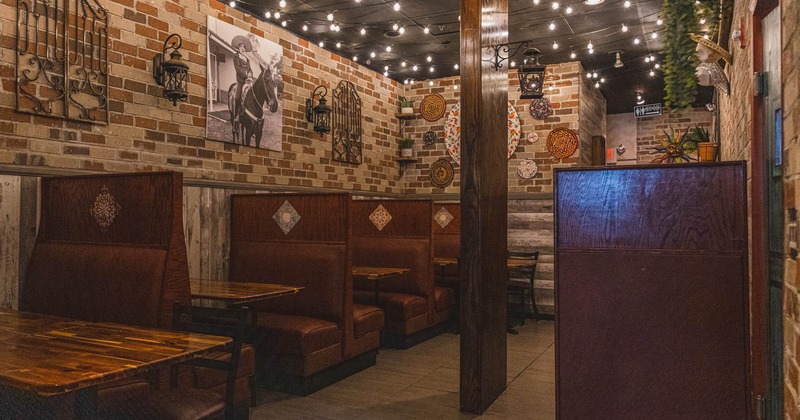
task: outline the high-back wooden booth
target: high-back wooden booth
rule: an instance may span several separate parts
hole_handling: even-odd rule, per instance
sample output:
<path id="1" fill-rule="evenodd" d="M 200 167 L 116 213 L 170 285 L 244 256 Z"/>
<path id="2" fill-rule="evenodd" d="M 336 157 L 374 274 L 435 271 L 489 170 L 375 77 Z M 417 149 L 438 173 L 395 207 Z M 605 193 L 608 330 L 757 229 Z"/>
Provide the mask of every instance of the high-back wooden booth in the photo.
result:
<path id="1" fill-rule="evenodd" d="M 299 294 L 261 302 L 256 307 L 259 312 L 256 344 L 260 378 L 270 387 L 298 394 L 307 394 L 354 372 L 374 364 L 383 322 L 383 312 L 377 308 L 353 304 L 351 233 L 349 222 L 352 198 L 349 194 L 268 194 L 234 195 L 231 199 L 231 226 L 230 281 L 275 283 L 304 287 Z"/>
<path id="2" fill-rule="evenodd" d="M 410 272 L 380 282 L 380 307 L 385 311 L 386 323 L 382 337 L 382 345 L 406 348 L 441 332 L 448 317 L 451 296 L 448 289 L 435 287 L 434 283 L 432 227 L 432 200 L 357 200 L 352 203 L 351 220 L 353 235 L 353 265 L 380 267 L 408 268 Z M 362 279 L 354 282 L 356 301 L 361 302 L 374 302 L 374 283 Z"/>
<path id="3" fill-rule="evenodd" d="M 434 257 L 439 258 L 458 259 L 460 255 L 460 230 L 461 220 L 460 203 L 434 203 L 433 208 L 433 233 Z M 460 274 L 458 264 L 449 264 L 441 268 L 437 268 L 436 274 L 438 282 L 445 284 L 454 289 L 456 293 L 460 282 Z"/>
<path id="4" fill-rule="evenodd" d="M 748 419 L 748 283 L 746 165 L 742 162 L 729 162 L 555 171 L 556 227 L 556 363 L 557 413 L 559 419 Z"/>

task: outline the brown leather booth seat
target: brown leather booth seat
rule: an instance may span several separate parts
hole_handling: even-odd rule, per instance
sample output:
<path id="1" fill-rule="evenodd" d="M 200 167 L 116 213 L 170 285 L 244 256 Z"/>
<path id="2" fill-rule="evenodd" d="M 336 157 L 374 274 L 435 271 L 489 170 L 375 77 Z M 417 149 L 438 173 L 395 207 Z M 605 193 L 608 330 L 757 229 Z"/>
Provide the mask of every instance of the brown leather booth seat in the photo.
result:
<path id="1" fill-rule="evenodd" d="M 258 323 L 255 341 L 259 381 L 271 388 L 297 394 L 306 395 L 349 374 L 374 364 L 384 319 L 383 310 L 369 306 L 353 305 L 352 270 L 347 211 L 351 198 L 349 194 L 270 194 L 266 195 L 233 195 L 232 200 L 231 257 L 230 280 L 275 283 L 304 287 L 298 294 L 264 301 L 258 304 Z M 301 215 L 298 224 L 285 234 L 274 220 L 262 216 L 275 214 L 287 202 Z"/>

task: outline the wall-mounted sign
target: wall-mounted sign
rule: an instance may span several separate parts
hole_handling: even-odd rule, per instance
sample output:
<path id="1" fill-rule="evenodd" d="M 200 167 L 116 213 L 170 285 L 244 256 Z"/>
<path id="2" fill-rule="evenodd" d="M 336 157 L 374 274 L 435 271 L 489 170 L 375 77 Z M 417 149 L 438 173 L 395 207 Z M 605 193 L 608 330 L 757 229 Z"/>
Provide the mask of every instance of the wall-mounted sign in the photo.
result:
<path id="1" fill-rule="evenodd" d="M 656 104 L 650 104 L 635 106 L 634 109 L 634 114 L 636 118 L 642 117 L 653 116 L 662 114 L 662 107 L 660 103 Z"/>

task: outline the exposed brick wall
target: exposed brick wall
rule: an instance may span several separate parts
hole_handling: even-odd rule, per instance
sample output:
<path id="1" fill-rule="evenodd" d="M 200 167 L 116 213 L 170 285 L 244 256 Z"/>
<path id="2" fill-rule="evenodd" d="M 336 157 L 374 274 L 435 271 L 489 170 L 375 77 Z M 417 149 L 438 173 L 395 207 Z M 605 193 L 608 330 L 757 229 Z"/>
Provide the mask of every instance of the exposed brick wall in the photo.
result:
<path id="1" fill-rule="evenodd" d="M 586 77 L 585 71 L 581 70 L 579 74 L 581 81 L 581 85 L 579 107 L 579 128 L 580 150 L 580 166 L 590 166 L 592 159 L 592 136 L 601 136 L 606 137 L 606 101 L 598 88 L 595 88 L 592 80 Z"/>
<path id="2" fill-rule="evenodd" d="M 784 188 L 785 194 L 784 201 L 787 208 L 800 208 L 800 153 L 800 137 L 797 133 L 800 129 L 800 89 L 800 29 L 797 24 L 800 13 L 800 2 L 796 0 L 780 0 L 782 24 L 782 77 L 784 166 L 785 184 Z M 798 278 L 797 259 L 786 255 L 784 273 L 784 305 L 783 309 L 784 335 L 784 400 L 785 418 L 789 420 L 800 420 L 800 278 Z M 790 237 L 789 226 L 787 226 L 787 240 L 798 240 Z"/>
<path id="3" fill-rule="evenodd" d="M 654 150 L 661 145 L 661 140 L 665 138 L 665 131 L 671 135 L 673 128 L 676 133 L 684 133 L 687 128 L 701 127 L 712 133 L 713 140 L 712 126 L 713 114 L 702 108 L 696 108 L 687 110 L 668 112 L 659 116 L 636 118 L 637 152 L 637 164 L 650 164 L 659 153 Z M 691 157 L 696 158 L 696 154 L 692 152 Z"/>
<path id="4" fill-rule="evenodd" d="M 508 176 L 509 192 L 552 192 L 552 168 L 577 166 L 580 156 L 580 151 L 576 151 L 571 157 L 560 160 L 553 158 L 547 150 L 546 142 L 547 136 L 555 127 L 566 127 L 577 132 L 579 128 L 579 118 L 580 76 L 582 70 L 579 62 L 570 62 L 557 65 L 548 65 L 546 78 L 545 95 L 552 103 L 554 111 L 552 115 L 543 121 L 537 120 L 530 116 L 528 108 L 531 100 L 519 100 L 518 81 L 515 69 L 508 72 L 509 82 L 509 100 L 515 108 L 520 118 L 522 132 L 519 144 L 508 163 Z M 460 90 L 453 87 L 459 84 L 458 76 L 434 80 L 434 86 L 419 82 L 406 87 L 405 95 L 413 100 L 417 112 L 420 101 L 429 93 L 438 93 L 444 96 L 447 102 L 447 111 L 442 119 L 430 123 L 420 116 L 409 121 L 405 133 L 415 140 L 414 153 L 422 161 L 412 164 L 404 176 L 407 182 L 405 192 L 424 194 L 456 193 L 460 192 L 459 166 L 450 159 L 444 140 L 444 128 L 450 108 L 459 101 Z M 429 166 L 439 158 L 446 158 L 452 162 L 455 170 L 455 177 L 453 183 L 444 189 L 434 187 L 429 180 Z M 533 179 L 521 179 L 516 173 L 518 163 L 525 158 L 534 158 L 540 171 Z M 426 130 L 434 130 L 440 138 L 434 145 L 423 145 L 422 136 Z M 538 141 L 529 144 L 527 136 L 532 130 L 538 134 Z M 606 102 L 602 100 L 603 116 Z"/>
<path id="5" fill-rule="evenodd" d="M 110 125 L 93 126 L 15 113 L 15 0 L 3 0 L 0 6 L 0 26 L 5 28 L 0 38 L 0 163 L 58 169 L 122 172 L 127 171 L 180 170 L 189 178 L 399 193 L 403 184 L 398 175 L 392 158 L 396 152 L 397 125 L 394 115 L 401 87 L 398 83 L 335 54 L 309 44 L 277 26 L 266 24 L 216 1 L 183 2 L 170 0 L 103 0 L 101 4 L 109 10 L 109 75 Z M 283 99 L 282 153 L 204 139 L 206 107 L 206 15 L 213 16 L 277 43 L 284 48 L 283 80 L 285 84 Z M 315 135 L 304 118 L 305 100 L 319 83 L 333 88 L 341 79 L 351 80 L 356 86 L 362 100 L 364 163 L 358 166 L 331 161 L 330 136 L 322 138 Z M 151 58 L 160 51 L 164 39 L 173 31 L 183 37 L 184 58 L 190 61 L 189 101 L 174 107 L 160 96 L 161 89 L 155 85 L 151 73 Z"/>

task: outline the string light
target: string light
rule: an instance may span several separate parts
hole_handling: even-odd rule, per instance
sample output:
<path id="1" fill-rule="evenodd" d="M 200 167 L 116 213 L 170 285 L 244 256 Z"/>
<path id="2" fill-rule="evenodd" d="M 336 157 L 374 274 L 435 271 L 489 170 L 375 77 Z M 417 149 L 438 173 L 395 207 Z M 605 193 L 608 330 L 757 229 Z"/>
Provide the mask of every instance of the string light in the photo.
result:
<path id="1" fill-rule="evenodd" d="M 304 32 L 308 30 L 308 27 L 305 23 L 302 27 L 302 29 Z"/>
<path id="2" fill-rule="evenodd" d="M 358 60 L 358 56 L 353 56 L 353 61 L 357 62 Z"/>
<path id="3" fill-rule="evenodd" d="M 592 77 L 592 73 L 591 72 L 587 72 L 587 78 L 591 78 Z"/>
<path id="4" fill-rule="evenodd" d="M 558 2 L 556 1 L 554 1 L 551 6 L 553 10 L 555 10 L 559 9 L 560 6 Z"/>
<path id="5" fill-rule="evenodd" d="M 627 32 L 629 28 L 624 24 L 622 24 L 622 32 Z"/>
<path id="6" fill-rule="evenodd" d="M 591 50 L 593 49 L 593 45 L 591 41 L 590 40 L 587 46 L 587 49 Z"/>
<path id="7" fill-rule="evenodd" d="M 554 41 L 552 47 L 554 50 L 558 49 L 559 46 L 556 41 Z"/>
<path id="8" fill-rule="evenodd" d="M 435 83 L 431 80 L 430 82 L 429 80 L 429 86 L 433 86 L 434 84 Z"/>
<path id="9" fill-rule="evenodd" d="M 454 84 L 453 87 L 454 90 L 458 90 L 458 85 L 456 84 Z"/>
<path id="10" fill-rule="evenodd" d="M 459 64 L 455 64 L 454 67 L 455 70 L 458 70 L 459 68 Z"/>
<path id="11" fill-rule="evenodd" d="M 555 23 L 551 22 L 549 25 L 549 29 L 552 31 L 555 30 L 556 26 Z"/>
<path id="12" fill-rule="evenodd" d="M 388 77 L 388 71 L 384 71 L 383 75 Z"/>
<path id="13" fill-rule="evenodd" d="M 285 20 L 284 19 L 281 23 L 282 27 L 286 27 L 287 25 L 287 21 Z"/>
<path id="14" fill-rule="evenodd" d="M 657 63 L 654 65 L 655 69 L 659 69 L 660 68 L 660 64 Z"/>
<path id="15" fill-rule="evenodd" d="M 595 72 L 592 73 L 592 78 L 596 79 L 598 76 L 599 75 Z"/>
<path id="16" fill-rule="evenodd" d="M 270 11 L 266 11 L 268 12 L 265 12 L 265 17 L 268 19 L 272 18 L 270 17 L 272 16 Z M 233 3 L 235 5 L 235 2 L 234 1 L 230 2 Z M 233 7 L 234 7 L 234 6 L 230 6 Z"/>
<path id="17" fill-rule="evenodd" d="M 644 61 L 646 62 L 644 63 L 648 63 L 650 62 L 650 58 L 649 57 L 645 57 Z"/>
<path id="18" fill-rule="evenodd" d="M 514 67 L 516 66 L 516 62 L 512 60 L 509 64 L 511 66 L 509 67 Z"/>
<path id="19" fill-rule="evenodd" d="M 341 44 L 342 46 L 341 42 L 337 42 L 335 45 L 337 49 L 341 48 Z"/>
<path id="20" fill-rule="evenodd" d="M 594 49 L 589 49 L 588 52 L 589 54 L 593 54 L 594 53 Z"/>
<path id="21" fill-rule="evenodd" d="M 405 29 L 404 27 L 400 27 L 399 30 L 399 32 L 401 35 L 405 33 Z"/>
<path id="22" fill-rule="evenodd" d="M 366 30 L 365 28 L 361 28 L 360 33 L 362 36 L 366 34 Z"/>
<path id="23" fill-rule="evenodd" d="M 415 64 L 412 68 L 413 71 L 418 71 L 418 66 L 416 65 Z"/>
<path id="24" fill-rule="evenodd" d="M 426 25 L 423 30 L 424 34 L 429 34 L 430 30 Z"/>
<path id="25" fill-rule="evenodd" d="M 279 5 L 281 8 L 285 8 L 287 5 L 286 1 L 284 0 L 280 0 Z"/>
<path id="26" fill-rule="evenodd" d="M 232 0 L 229 2 L 229 6 L 233 8 L 237 7 L 236 6 L 236 2 L 233 0 Z"/>
<path id="27" fill-rule="evenodd" d="M 281 14 L 280 11 L 276 11 L 274 14 L 275 19 L 280 19 Z"/>
<path id="28" fill-rule="evenodd" d="M 406 67 L 406 61 L 402 61 L 401 63 L 401 67 Z"/>
<path id="29" fill-rule="evenodd" d="M 373 50 L 371 53 L 370 51 L 370 56 L 371 58 L 375 58 L 376 56 L 376 54 Z"/>
<path id="30" fill-rule="evenodd" d="M 392 47 L 391 46 L 387 46 L 385 50 L 387 51 L 385 52 L 390 52 L 392 51 Z"/>
<path id="31" fill-rule="evenodd" d="M 572 52 L 570 55 L 571 60 L 572 59 L 575 59 L 577 57 L 576 53 Z"/>
<path id="32" fill-rule="evenodd" d="M 384 68 L 385 71 L 388 71 L 389 70 L 389 66 L 387 64 Z"/>
<path id="33" fill-rule="evenodd" d="M 398 31 L 399 27 L 399 25 L 395 23 L 396 24 L 393 24 L 392 28 L 394 31 Z"/>
<path id="34" fill-rule="evenodd" d="M 594 86 L 597 88 L 601 87 L 600 86 L 599 82 L 596 82 Z"/>
<path id="35" fill-rule="evenodd" d="M 651 36 L 652 39 L 656 39 L 658 36 L 656 32 L 653 32 Z"/>
<path id="36" fill-rule="evenodd" d="M 655 74 L 654 70 L 651 70 L 649 73 L 650 76 L 655 76 Z"/>
<path id="37" fill-rule="evenodd" d="M 433 73 L 435 69 L 434 68 L 432 65 L 429 69 L 429 72 Z"/>
<path id="38" fill-rule="evenodd" d="M 322 41 L 321 40 L 318 44 L 318 45 L 320 48 L 324 47 L 324 42 Z"/>
<path id="39" fill-rule="evenodd" d="M 404 82 L 405 85 L 408 85 L 409 84 L 409 80 L 407 79 L 405 79 Z"/>
<path id="40" fill-rule="evenodd" d="M 396 2 L 393 6 L 394 11 L 400 11 L 400 6 L 399 2 Z"/>
<path id="41" fill-rule="evenodd" d="M 533 0 L 533 4 L 535 5 L 539 5 L 540 4 L 540 0 Z"/>
<path id="42" fill-rule="evenodd" d="M 638 38 L 634 38 L 633 42 L 636 46 L 637 45 L 640 43 L 640 39 L 637 37 Z"/>
<path id="43" fill-rule="evenodd" d="M 660 18 L 658 18 L 656 22 L 657 24 L 657 25 L 661 26 L 663 24 L 663 20 Z"/>
<path id="44" fill-rule="evenodd" d="M 428 62 L 432 62 L 432 56 L 428 55 L 426 58 L 427 63 Z"/>
<path id="45" fill-rule="evenodd" d="M 327 20 L 329 21 L 333 21 L 334 17 L 333 13 L 329 13 L 327 16 Z"/>
<path id="46" fill-rule="evenodd" d="M 631 6 L 631 2 L 629 0 L 625 0 L 625 3 L 624 1 L 623 5 L 625 8 L 629 8 Z"/>
<path id="47" fill-rule="evenodd" d="M 566 14 L 572 14 L 573 10 L 574 9 L 570 6 L 568 6 L 565 10 Z"/>
<path id="48" fill-rule="evenodd" d="M 699 21 L 700 24 L 702 25 L 706 23 L 706 19 L 705 18 L 701 18 Z"/>
<path id="49" fill-rule="evenodd" d="M 605 83 L 605 79 L 603 78 L 601 78 L 600 81 L 600 83 Z"/>

